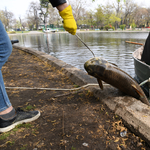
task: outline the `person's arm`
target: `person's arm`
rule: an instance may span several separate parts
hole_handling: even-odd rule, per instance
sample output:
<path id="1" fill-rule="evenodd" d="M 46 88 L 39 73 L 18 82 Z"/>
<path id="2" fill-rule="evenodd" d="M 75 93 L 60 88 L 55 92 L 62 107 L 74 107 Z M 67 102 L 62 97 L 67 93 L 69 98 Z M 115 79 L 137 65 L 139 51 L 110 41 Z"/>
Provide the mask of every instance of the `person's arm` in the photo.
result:
<path id="1" fill-rule="evenodd" d="M 62 3 L 64 4 L 61 4 L 55 7 L 60 11 L 61 11 L 65 9 L 67 6 L 68 8 L 68 4 L 66 3 Z"/>
<path id="2" fill-rule="evenodd" d="M 68 5 L 65 0 L 49 0 L 53 7 L 56 7 L 58 10 L 60 15 L 63 19 L 63 26 L 65 29 L 67 31 L 73 35 L 77 34 L 76 33 L 77 27 L 76 22 L 74 18 L 72 13 L 72 9 L 70 5 L 68 7 Z"/>
<path id="3" fill-rule="evenodd" d="M 53 5 L 51 6 L 56 7 L 65 3 L 67 3 L 67 1 L 65 0 L 49 0 L 49 2 Z"/>

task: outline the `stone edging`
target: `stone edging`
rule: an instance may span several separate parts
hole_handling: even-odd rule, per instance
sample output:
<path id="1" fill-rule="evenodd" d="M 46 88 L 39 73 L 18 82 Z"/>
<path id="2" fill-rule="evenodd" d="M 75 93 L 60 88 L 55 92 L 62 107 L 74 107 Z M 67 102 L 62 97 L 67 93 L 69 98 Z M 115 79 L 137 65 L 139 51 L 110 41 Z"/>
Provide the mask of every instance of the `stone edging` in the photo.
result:
<path id="1" fill-rule="evenodd" d="M 127 96 L 118 96 L 117 90 L 111 86 L 109 85 L 104 85 L 104 91 L 101 91 L 99 87 L 93 87 L 95 86 L 90 87 L 91 92 L 93 92 L 94 96 L 98 98 L 105 104 L 113 111 L 122 118 L 124 122 L 128 128 L 139 136 L 144 140 L 150 145 L 150 107 L 135 99 L 131 97 Z M 21 50 L 34 55 L 44 61 L 60 70 L 64 73 L 76 84 L 80 86 L 91 83 L 97 83 L 96 79 L 88 75 L 83 71 L 64 62 L 54 57 L 43 52 L 38 51 L 34 49 L 14 45 L 13 47 L 17 49 Z"/>

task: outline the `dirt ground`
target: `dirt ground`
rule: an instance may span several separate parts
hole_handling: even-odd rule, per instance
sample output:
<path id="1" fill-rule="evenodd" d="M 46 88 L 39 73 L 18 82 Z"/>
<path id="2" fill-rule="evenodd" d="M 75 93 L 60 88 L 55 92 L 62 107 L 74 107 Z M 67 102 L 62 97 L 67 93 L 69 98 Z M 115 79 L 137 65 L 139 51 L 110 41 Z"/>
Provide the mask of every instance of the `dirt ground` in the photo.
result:
<path id="1" fill-rule="evenodd" d="M 60 150 L 58 149 L 67 150 L 141 150 L 150 150 L 150 148 L 141 138 L 137 136 L 125 127 L 121 119 L 102 103 L 101 103 L 99 99 L 95 98 L 89 90 L 85 89 L 78 91 L 51 91 L 41 90 L 7 89 L 7 92 L 12 104 L 15 108 L 20 107 L 26 111 L 29 110 L 40 110 L 41 114 L 40 118 L 33 122 L 17 126 L 16 128 L 9 132 L 0 134 L 0 150 Z M 2 69 L 4 79 L 6 87 L 40 87 L 68 89 L 78 87 L 73 83 L 60 71 L 42 61 L 35 56 L 13 48 L 12 54 Z M 126 131 L 125 137 L 121 137 L 120 133 Z"/>

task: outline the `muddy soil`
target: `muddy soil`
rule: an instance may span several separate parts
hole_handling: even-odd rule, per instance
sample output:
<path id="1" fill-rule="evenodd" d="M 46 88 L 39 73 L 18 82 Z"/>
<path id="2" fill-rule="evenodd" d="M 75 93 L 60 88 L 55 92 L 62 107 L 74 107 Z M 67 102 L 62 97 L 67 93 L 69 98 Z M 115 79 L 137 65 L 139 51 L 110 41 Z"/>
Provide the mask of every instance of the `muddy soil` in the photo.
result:
<path id="1" fill-rule="evenodd" d="M 0 134 L 0 149 L 3 150 L 59 150 L 59 149 L 66 150 L 139 150 L 150 150 L 148 146 L 141 138 L 137 136 L 124 126 L 121 118 L 115 114 L 108 108 L 87 89 L 83 89 L 79 91 L 59 91 L 55 90 L 51 91 L 44 90 L 10 89 L 8 88 L 7 91 L 9 98 L 15 108 L 20 107 L 26 111 L 35 110 L 39 110 L 41 114 L 40 118 L 33 122 L 21 125 L 18 126 L 9 132 Z M 3 75 L 6 87 L 30 87 L 68 89 L 78 87 L 68 77 L 59 70 L 45 63 L 33 55 L 24 52 L 14 48 L 13 51 L 8 61 L 2 68 Z M 125 133 L 125 136 L 121 137 L 121 133 Z"/>

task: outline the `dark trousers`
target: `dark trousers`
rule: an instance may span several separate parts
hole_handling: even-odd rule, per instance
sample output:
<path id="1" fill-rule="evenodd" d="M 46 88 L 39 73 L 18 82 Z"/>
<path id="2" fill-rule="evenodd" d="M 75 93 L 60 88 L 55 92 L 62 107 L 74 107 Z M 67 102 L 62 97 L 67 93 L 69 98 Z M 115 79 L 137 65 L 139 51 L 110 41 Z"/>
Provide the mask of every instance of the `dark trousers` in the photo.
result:
<path id="1" fill-rule="evenodd" d="M 141 61 L 145 62 L 146 64 L 150 65 L 150 32 L 146 40 L 143 52 L 141 59 Z"/>

